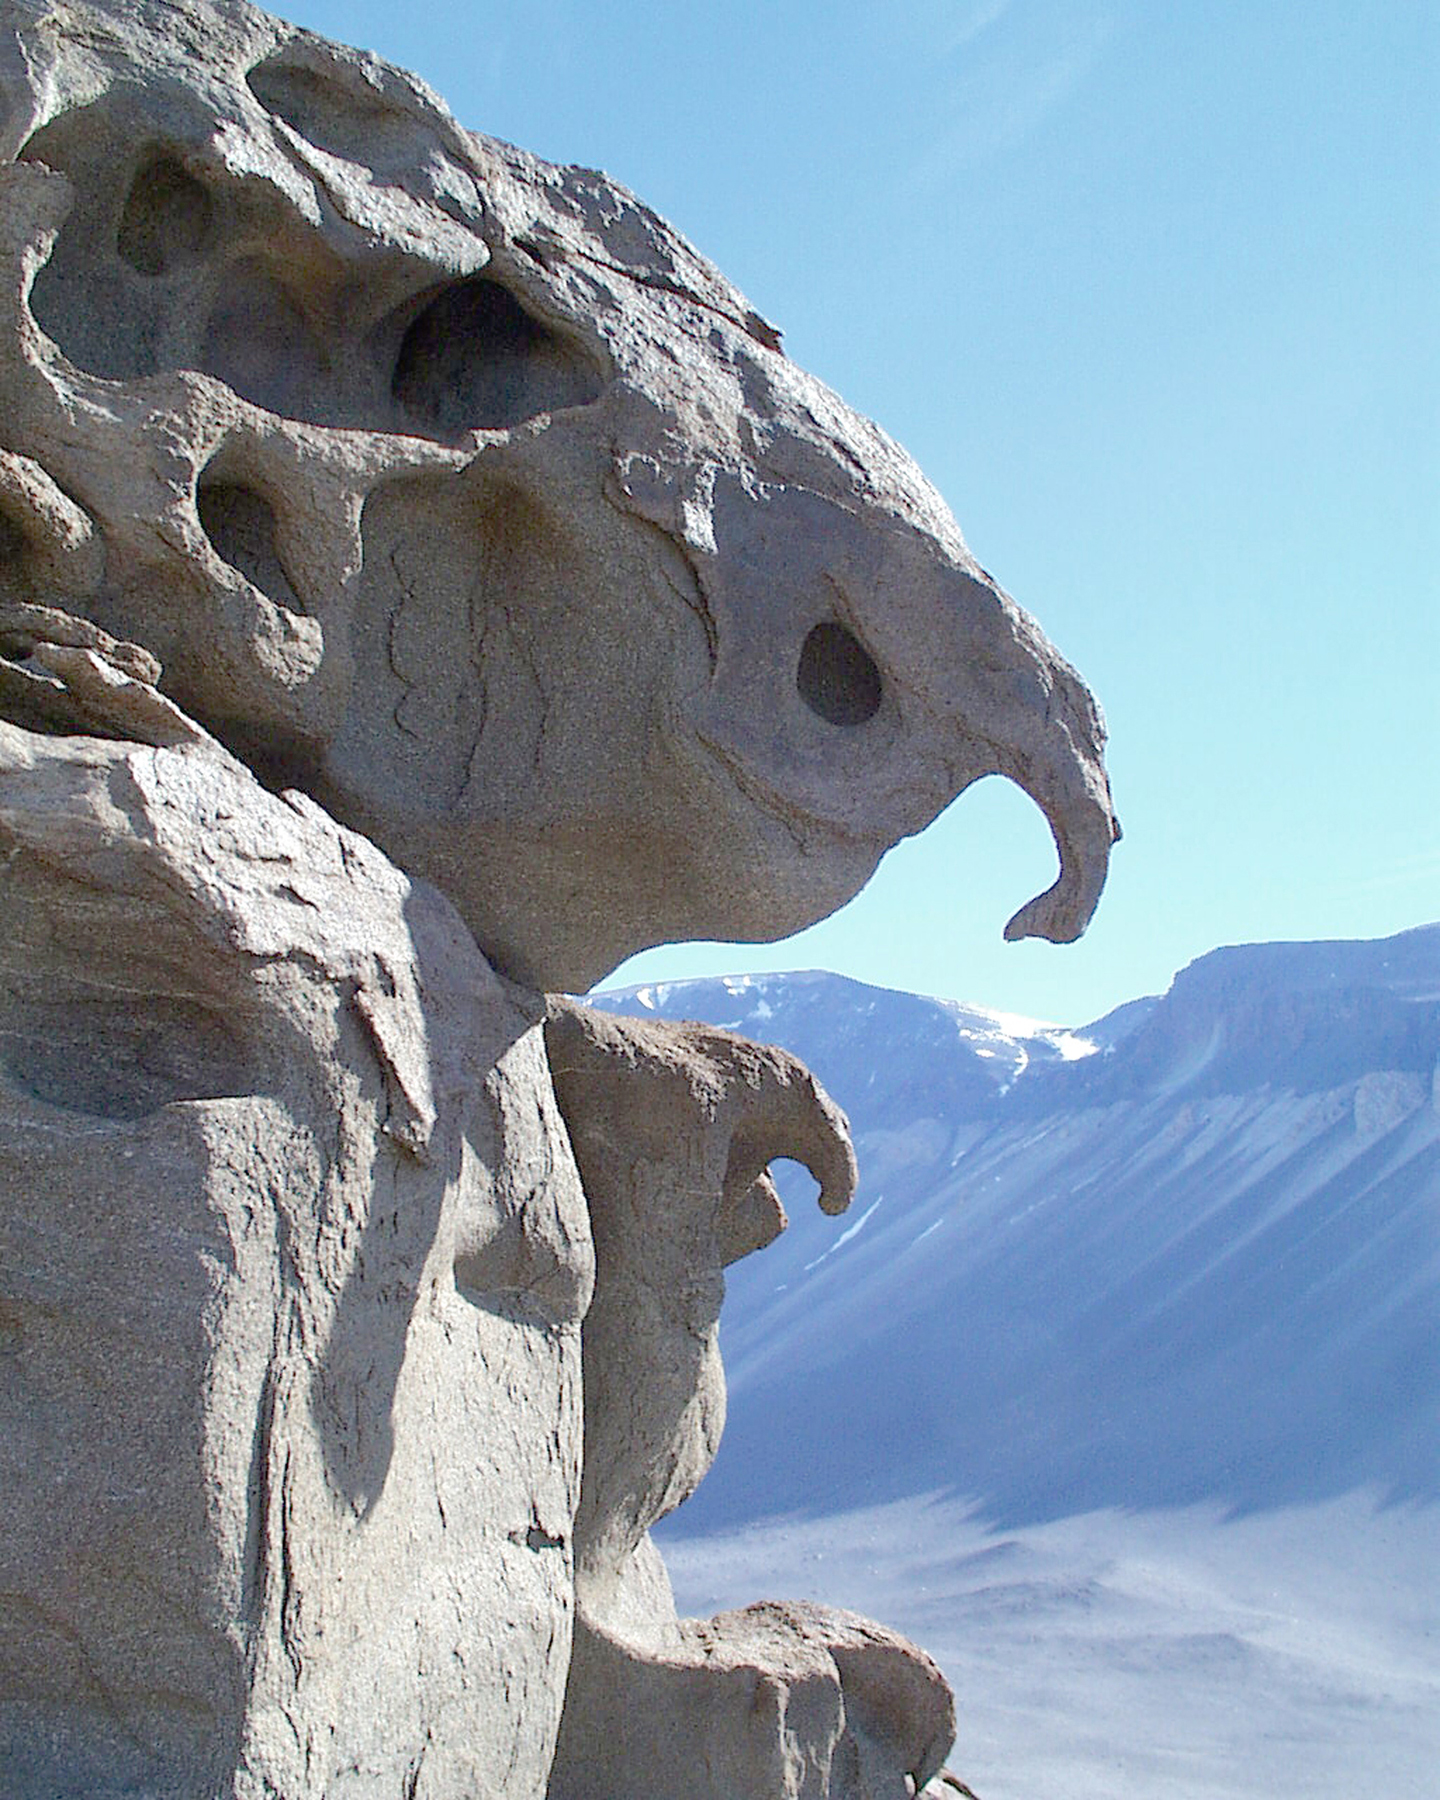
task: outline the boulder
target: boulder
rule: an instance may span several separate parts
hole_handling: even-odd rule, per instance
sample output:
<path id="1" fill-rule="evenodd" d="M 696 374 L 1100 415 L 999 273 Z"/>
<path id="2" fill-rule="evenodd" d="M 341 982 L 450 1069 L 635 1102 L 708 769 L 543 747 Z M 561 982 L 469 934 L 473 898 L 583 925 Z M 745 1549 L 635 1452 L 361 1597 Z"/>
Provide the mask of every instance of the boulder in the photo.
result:
<path id="1" fill-rule="evenodd" d="M 107 1800 L 131 1797 L 535 1796 L 543 1792 L 558 1726 L 573 1611 L 572 1533 L 582 1455 L 579 1321 L 590 1298 L 594 1259 L 581 1185 L 548 1081 L 538 998 L 496 977 L 450 903 L 296 792 L 276 797 L 203 733 L 177 746 L 34 734 L 0 721 L 0 852 L 6 944 L 0 1015 L 0 1760 L 8 1800 Z"/>

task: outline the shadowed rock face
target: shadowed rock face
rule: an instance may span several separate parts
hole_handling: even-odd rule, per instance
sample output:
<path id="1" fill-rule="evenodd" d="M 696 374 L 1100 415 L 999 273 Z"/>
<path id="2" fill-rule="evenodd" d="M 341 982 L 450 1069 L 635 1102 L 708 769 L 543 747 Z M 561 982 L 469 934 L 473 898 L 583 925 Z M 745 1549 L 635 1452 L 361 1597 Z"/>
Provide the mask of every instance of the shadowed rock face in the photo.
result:
<path id="1" fill-rule="evenodd" d="M 822 917 L 857 892 L 882 854 L 986 772 L 1018 781 L 1047 813 L 1061 857 L 1058 884 L 1012 920 L 1011 935 L 1078 936 L 1098 896 L 1113 836 L 1098 711 L 1078 677 L 972 559 L 944 505 L 898 446 L 784 358 L 774 329 L 670 228 L 602 174 L 551 165 L 463 129 L 416 79 L 239 5 L 176 7 L 153 0 L 66 8 L 6 0 L 0 71 L 0 598 L 46 598 L 159 655 L 169 694 L 277 785 L 297 785 L 448 894 L 502 970 L 540 988 L 583 988 L 642 945 L 691 936 L 773 939 Z"/>

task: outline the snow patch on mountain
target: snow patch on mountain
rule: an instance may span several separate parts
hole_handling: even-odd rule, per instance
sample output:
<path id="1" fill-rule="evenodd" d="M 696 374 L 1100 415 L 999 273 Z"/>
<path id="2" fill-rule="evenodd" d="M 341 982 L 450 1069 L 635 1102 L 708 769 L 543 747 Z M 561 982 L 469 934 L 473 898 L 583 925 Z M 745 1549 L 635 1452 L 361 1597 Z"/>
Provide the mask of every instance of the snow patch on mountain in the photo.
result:
<path id="1" fill-rule="evenodd" d="M 883 1202 L 884 1197 L 882 1193 L 868 1207 L 843 1230 L 833 1243 L 813 1261 L 804 1265 L 807 1273 L 818 1267 L 830 1257 L 836 1254 L 855 1238 L 869 1221 Z"/>

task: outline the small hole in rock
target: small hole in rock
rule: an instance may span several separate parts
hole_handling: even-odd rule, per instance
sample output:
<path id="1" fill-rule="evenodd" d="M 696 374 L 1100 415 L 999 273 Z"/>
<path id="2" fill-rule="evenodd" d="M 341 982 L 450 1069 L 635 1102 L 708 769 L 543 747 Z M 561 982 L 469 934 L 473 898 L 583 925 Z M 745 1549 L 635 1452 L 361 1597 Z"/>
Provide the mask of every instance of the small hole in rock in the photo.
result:
<path id="1" fill-rule="evenodd" d="M 162 155 L 152 159 L 139 170 L 126 199 L 117 234 L 117 249 L 121 257 L 144 276 L 160 276 L 177 263 L 200 254 L 210 235 L 213 211 L 208 192 L 174 158 Z"/>
<path id="2" fill-rule="evenodd" d="M 796 679 L 797 690 L 805 703 L 819 718 L 838 726 L 857 726 L 870 721 L 880 709 L 884 692 L 880 670 L 871 656 L 848 629 L 833 620 L 816 625 L 808 635 L 802 648 Z"/>
<path id="3" fill-rule="evenodd" d="M 218 480 L 202 483 L 197 491 L 197 509 L 202 526 L 219 556 L 270 598 L 291 611 L 303 613 L 307 610 L 298 598 L 280 560 L 275 544 L 276 522 L 273 508 L 261 494 L 236 482 Z"/>
<path id="4" fill-rule="evenodd" d="M 0 568 L 17 564 L 21 561 L 25 548 L 25 539 L 22 533 L 4 512 L 0 512 Z"/>
<path id="5" fill-rule="evenodd" d="M 505 288 L 488 279 L 474 278 L 439 292 L 410 325 L 401 344 L 392 381 L 392 393 L 409 418 L 423 429 L 443 435 L 515 425 L 538 414 L 584 404 L 598 397 L 600 378 L 583 356 L 530 316 Z"/>
<path id="6" fill-rule="evenodd" d="M 207 716 L 205 723 L 224 746 L 271 792 L 280 793 L 292 788 L 313 794 L 321 778 L 322 753 L 315 744 L 270 722 Z"/>

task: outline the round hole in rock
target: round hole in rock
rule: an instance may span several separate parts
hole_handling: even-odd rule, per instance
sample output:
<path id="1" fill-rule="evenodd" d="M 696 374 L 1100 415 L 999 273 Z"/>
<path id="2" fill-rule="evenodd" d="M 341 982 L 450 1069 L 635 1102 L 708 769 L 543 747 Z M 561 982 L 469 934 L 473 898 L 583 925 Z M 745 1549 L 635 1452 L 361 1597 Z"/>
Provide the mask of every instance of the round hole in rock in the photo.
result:
<path id="1" fill-rule="evenodd" d="M 447 436 L 473 429 L 503 429 L 543 413 L 584 404 L 599 396 L 600 377 L 583 355 L 529 315 L 508 291 L 494 281 L 479 276 L 446 288 L 433 297 L 405 331 L 391 382 L 393 396 L 414 426 Z"/>
<path id="2" fill-rule="evenodd" d="M 275 540 L 276 522 L 272 506 L 262 495 L 237 482 L 218 479 L 200 483 L 195 500 L 201 524 L 218 555 L 268 597 L 295 613 L 307 611 L 297 596 L 278 556 Z"/>
<path id="3" fill-rule="evenodd" d="M 160 154 L 143 165 L 134 178 L 118 226 L 116 247 L 120 256 L 138 272 L 149 277 L 161 276 L 177 263 L 200 254 L 209 239 L 213 210 L 208 192 L 172 157 Z"/>
<path id="4" fill-rule="evenodd" d="M 884 694 L 880 670 L 867 651 L 846 627 L 833 620 L 816 625 L 807 635 L 800 656 L 796 682 L 800 697 L 815 714 L 832 725 L 850 727 L 867 723 L 879 711 Z"/>

